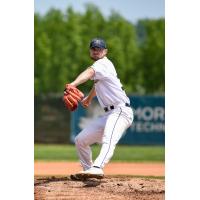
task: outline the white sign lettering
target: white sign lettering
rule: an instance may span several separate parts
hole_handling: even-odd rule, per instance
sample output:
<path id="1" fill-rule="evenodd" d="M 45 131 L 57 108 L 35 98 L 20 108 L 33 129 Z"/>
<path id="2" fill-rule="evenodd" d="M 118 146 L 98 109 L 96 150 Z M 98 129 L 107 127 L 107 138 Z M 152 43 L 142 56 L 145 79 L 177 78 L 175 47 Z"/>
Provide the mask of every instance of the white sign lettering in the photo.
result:
<path id="1" fill-rule="evenodd" d="M 165 127 L 164 123 L 160 122 L 159 123 L 157 122 L 158 123 L 150 122 L 135 122 L 134 124 L 134 121 L 131 127 L 132 132 L 133 131 L 140 132 L 163 132 L 164 134 L 165 130 Z"/>
<path id="2" fill-rule="evenodd" d="M 139 120 L 150 121 L 154 121 L 152 120 L 156 121 L 159 120 L 164 121 L 165 117 L 165 109 L 162 107 L 155 107 L 153 108 L 148 106 L 146 107 L 139 107 L 136 109 L 135 110 L 134 114 L 135 118 L 137 118 Z"/>

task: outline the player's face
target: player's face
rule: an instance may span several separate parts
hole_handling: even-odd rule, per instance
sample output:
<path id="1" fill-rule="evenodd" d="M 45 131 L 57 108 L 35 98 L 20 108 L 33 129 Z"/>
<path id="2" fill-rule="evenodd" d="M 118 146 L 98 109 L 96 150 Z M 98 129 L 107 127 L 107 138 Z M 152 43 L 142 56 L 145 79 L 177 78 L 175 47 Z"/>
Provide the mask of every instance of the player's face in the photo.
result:
<path id="1" fill-rule="evenodd" d="M 90 56 L 94 61 L 95 59 L 95 61 L 104 57 L 107 53 L 107 49 L 95 48 L 91 48 L 90 51 Z"/>

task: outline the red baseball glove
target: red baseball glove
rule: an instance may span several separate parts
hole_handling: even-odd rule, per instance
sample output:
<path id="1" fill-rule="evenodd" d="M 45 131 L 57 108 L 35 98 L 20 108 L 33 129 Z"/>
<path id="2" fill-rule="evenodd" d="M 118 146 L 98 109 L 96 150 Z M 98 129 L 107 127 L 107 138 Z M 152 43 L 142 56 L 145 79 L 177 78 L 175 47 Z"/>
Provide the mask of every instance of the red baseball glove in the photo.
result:
<path id="1" fill-rule="evenodd" d="M 79 102 L 84 98 L 84 94 L 77 88 L 76 87 L 69 84 L 67 84 L 65 89 L 64 92 L 63 100 L 65 105 L 67 109 L 71 111 L 75 111 L 77 109 L 78 105 Z"/>

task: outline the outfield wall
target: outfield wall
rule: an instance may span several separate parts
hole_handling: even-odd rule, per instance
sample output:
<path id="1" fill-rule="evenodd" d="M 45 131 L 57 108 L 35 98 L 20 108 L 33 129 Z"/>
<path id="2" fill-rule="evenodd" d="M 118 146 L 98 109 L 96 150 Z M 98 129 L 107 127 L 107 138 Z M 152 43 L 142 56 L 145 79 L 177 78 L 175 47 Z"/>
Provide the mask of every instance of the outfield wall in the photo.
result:
<path id="1" fill-rule="evenodd" d="M 89 121 L 93 118 L 98 117 L 98 115 L 104 114 L 104 110 L 100 108 L 96 100 L 93 101 L 91 106 L 86 110 L 79 105 L 78 110 L 72 113 L 69 112 L 64 106 L 62 100 L 62 96 L 44 96 L 42 97 L 35 97 L 34 104 L 34 136 L 35 143 L 61 143 L 65 144 L 74 142 L 74 138 Z M 164 126 L 165 120 L 164 116 L 165 112 L 165 101 L 164 96 L 130 96 L 131 101 L 131 105 L 134 109 L 135 117 L 134 122 L 120 141 L 121 144 L 153 144 L 164 145 L 165 139 L 165 128 Z"/>

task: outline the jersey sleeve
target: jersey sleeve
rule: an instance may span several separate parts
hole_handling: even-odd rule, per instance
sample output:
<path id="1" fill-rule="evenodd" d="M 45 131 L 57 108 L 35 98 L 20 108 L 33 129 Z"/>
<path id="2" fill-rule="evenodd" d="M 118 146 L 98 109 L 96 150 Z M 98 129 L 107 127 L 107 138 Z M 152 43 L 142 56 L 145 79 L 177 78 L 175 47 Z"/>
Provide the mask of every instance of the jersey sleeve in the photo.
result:
<path id="1" fill-rule="evenodd" d="M 95 73 L 94 78 L 93 76 L 92 80 L 100 80 L 104 78 L 105 76 L 106 78 L 106 69 L 105 71 L 104 66 L 101 62 L 101 60 L 99 60 L 95 62 L 94 63 L 91 67 L 94 69 Z"/>

